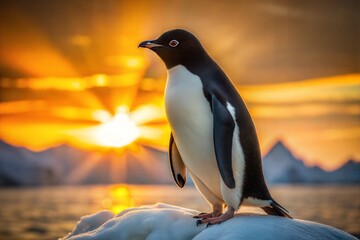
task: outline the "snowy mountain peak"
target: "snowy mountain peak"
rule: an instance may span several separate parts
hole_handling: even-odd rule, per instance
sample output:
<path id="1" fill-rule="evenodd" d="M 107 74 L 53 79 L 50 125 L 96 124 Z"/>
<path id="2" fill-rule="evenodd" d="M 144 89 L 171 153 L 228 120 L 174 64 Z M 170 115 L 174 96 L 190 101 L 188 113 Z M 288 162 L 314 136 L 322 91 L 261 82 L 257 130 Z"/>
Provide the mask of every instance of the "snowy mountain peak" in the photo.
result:
<path id="1" fill-rule="evenodd" d="M 358 168 L 360 166 L 360 162 L 357 161 L 353 159 L 350 159 L 342 165 L 339 169 L 344 168 L 354 168 L 352 167 Z"/>
<path id="2" fill-rule="evenodd" d="M 272 148 L 273 149 L 283 149 L 288 150 L 283 141 L 284 140 L 278 140 L 274 145 Z"/>
<path id="3" fill-rule="evenodd" d="M 271 152 L 282 152 L 284 154 L 288 154 L 292 155 L 291 151 L 287 145 L 281 140 L 280 140 L 276 142 L 271 149 L 270 148 L 268 155 Z"/>
<path id="4" fill-rule="evenodd" d="M 348 182 L 351 183 L 356 182 L 360 182 L 360 162 L 350 159 L 344 164 L 340 167 L 332 172 L 333 179 L 336 179 L 336 181 Z"/>
<path id="5" fill-rule="evenodd" d="M 274 144 L 270 150 L 271 151 L 276 151 L 274 150 L 281 151 L 290 152 L 289 148 L 288 148 L 284 142 L 285 141 L 280 140 L 278 141 Z"/>
<path id="6" fill-rule="evenodd" d="M 297 159 L 292 153 L 285 145 L 282 141 L 278 141 L 269 151 L 265 156 L 263 160 L 263 163 L 265 178 L 268 182 L 280 183 L 291 182 L 297 182 L 303 180 L 302 173 L 306 168 L 302 160 Z"/>
<path id="7" fill-rule="evenodd" d="M 291 151 L 283 142 L 284 141 L 279 141 L 274 144 L 274 145 L 268 152 L 265 156 L 264 158 L 264 162 L 269 161 L 271 161 L 272 166 L 273 165 L 289 165 L 302 163 L 302 161 L 296 158 Z"/>
<path id="8" fill-rule="evenodd" d="M 350 160 L 338 169 L 332 172 L 327 172 L 318 166 L 310 167 L 306 166 L 303 160 L 296 158 L 286 145 L 282 141 L 278 141 L 269 151 L 265 156 L 263 160 L 264 171 L 265 179 L 270 183 L 360 183 L 360 163 L 353 160 Z"/>

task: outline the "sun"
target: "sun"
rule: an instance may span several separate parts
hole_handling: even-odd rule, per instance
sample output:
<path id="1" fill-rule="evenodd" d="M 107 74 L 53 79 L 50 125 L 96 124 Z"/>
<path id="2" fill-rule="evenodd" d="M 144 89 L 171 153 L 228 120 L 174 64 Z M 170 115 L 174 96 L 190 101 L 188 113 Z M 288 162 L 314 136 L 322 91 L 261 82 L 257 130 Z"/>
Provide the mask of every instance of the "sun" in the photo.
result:
<path id="1" fill-rule="evenodd" d="M 135 122 L 130 119 L 128 114 L 124 113 L 118 113 L 114 117 L 103 123 L 94 129 L 93 136 L 94 140 L 98 145 L 108 147 L 123 147 L 130 144 L 136 140 L 140 136 L 140 131 Z"/>
<path id="2" fill-rule="evenodd" d="M 117 113 L 113 115 L 109 112 L 105 110 L 95 110 L 91 112 L 91 117 L 98 124 L 64 131 L 64 137 L 69 138 L 69 143 L 75 146 L 86 149 L 115 149 L 119 148 L 124 149 L 129 147 L 132 149 L 139 144 L 142 145 L 155 146 L 161 149 L 165 149 L 168 143 L 168 137 L 170 134 L 170 130 L 165 119 L 165 111 L 160 107 L 153 105 L 141 105 L 130 111 L 128 106 L 121 106 L 115 109 Z"/>

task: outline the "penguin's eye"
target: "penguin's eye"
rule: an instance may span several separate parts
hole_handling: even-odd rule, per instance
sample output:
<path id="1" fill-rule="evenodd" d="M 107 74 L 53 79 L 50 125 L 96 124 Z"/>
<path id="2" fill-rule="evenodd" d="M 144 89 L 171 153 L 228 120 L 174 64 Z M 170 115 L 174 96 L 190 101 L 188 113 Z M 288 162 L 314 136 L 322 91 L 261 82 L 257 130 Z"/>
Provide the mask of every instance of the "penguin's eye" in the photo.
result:
<path id="1" fill-rule="evenodd" d="M 169 46 L 174 47 L 176 47 L 179 43 L 179 41 L 178 41 L 174 39 L 169 42 Z"/>

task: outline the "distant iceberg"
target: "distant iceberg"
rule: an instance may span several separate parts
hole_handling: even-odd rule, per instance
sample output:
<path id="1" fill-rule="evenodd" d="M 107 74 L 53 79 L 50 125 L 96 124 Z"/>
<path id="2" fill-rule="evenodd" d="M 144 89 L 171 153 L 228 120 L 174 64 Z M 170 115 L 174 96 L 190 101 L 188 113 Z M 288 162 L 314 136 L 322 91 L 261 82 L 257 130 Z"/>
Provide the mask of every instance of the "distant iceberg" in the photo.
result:
<path id="1" fill-rule="evenodd" d="M 86 240 L 90 239 L 94 240 L 131 239 L 162 240 L 160 239 L 185 240 L 192 239 L 197 240 L 222 239 L 226 240 L 243 239 L 280 240 L 286 239 L 309 240 L 314 240 L 325 239 L 329 240 L 342 239 L 349 239 L 357 240 L 354 236 L 335 228 L 325 225 L 309 221 L 256 214 L 238 214 L 233 218 L 219 225 L 215 225 L 208 228 L 204 225 L 196 226 L 196 220 L 191 217 L 199 213 L 198 211 L 171 205 L 159 203 L 159 204 L 128 209 L 115 216 L 111 211 L 101 211 L 92 215 L 82 217 L 71 233 L 61 240 Z"/>

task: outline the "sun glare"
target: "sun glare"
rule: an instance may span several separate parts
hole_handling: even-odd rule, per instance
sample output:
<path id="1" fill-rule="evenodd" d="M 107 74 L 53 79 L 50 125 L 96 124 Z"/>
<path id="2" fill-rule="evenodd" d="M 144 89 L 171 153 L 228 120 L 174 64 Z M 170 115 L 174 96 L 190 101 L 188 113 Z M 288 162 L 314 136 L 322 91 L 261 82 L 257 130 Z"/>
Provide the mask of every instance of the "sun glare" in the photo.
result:
<path id="1" fill-rule="evenodd" d="M 139 137 L 140 131 L 136 124 L 131 120 L 127 114 L 123 113 L 119 113 L 113 118 L 99 126 L 95 131 L 94 134 L 95 141 L 101 146 L 114 147 L 122 147 L 127 145 L 133 142 Z"/>

